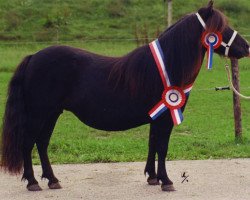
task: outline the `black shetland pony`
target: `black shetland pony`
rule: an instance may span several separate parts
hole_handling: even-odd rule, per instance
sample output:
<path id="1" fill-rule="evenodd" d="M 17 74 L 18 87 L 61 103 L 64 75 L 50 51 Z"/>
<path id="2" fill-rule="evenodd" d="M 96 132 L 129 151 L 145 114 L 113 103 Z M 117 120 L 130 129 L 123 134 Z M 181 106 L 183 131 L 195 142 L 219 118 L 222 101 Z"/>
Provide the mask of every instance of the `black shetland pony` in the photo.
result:
<path id="1" fill-rule="evenodd" d="M 53 46 L 42 50 L 33 55 L 27 56 L 18 67 L 10 83 L 6 108 L 3 123 L 2 145 L 1 154 L 2 152 L 1 167 L 12 174 L 20 173 L 24 169 L 22 178 L 28 180 L 27 189 L 33 191 L 41 190 L 34 176 L 31 154 L 33 147 L 37 145 L 43 172 L 42 177 L 49 180 L 49 188 L 56 189 L 61 187 L 51 168 L 47 152 L 50 138 L 59 115 L 65 110 L 73 112 L 81 121 L 90 126 L 98 129 L 115 131 L 128 129 L 150 123 L 149 150 L 145 173 L 149 174 L 148 183 L 152 185 L 162 183 L 162 189 L 169 191 L 174 190 L 173 183 L 168 177 L 165 166 L 165 160 L 168 148 L 168 144 L 173 125 L 170 114 L 168 110 L 154 121 L 147 114 L 160 99 L 164 88 L 152 54 L 148 45 L 136 49 L 124 57 L 117 58 L 101 56 L 79 49 L 66 46 Z M 204 30 L 195 14 L 189 14 L 175 24 L 160 35 L 159 40 L 166 59 L 165 62 L 174 85 L 183 87 L 195 81 L 201 67 L 206 49 L 202 46 L 201 37 Z M 213 3 L 211 0 L 207 7 L 199 9 L 199 13 L 207 25 L 207 31 L 222 33 L 224 42 L 229 42 L 234 30 L 229 28 L 223 15 L 217 10 L 213 9 Z M 241 36 L 237 35 L 229 51 L 229 57 L 241 58 L 249 55 L 249 45 Z M 224 55 L 225 47 L 221 46 L 216 51 L 219 55 Z M 155 172 L 155 159 L 158 154 L 158 168 Z"/>

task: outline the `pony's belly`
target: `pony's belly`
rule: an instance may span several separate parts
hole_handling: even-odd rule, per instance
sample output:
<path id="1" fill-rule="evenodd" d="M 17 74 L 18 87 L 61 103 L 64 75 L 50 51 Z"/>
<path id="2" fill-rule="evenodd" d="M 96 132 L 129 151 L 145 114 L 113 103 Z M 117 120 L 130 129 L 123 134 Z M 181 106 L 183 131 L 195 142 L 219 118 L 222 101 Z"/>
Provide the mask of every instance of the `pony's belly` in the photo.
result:
<path id="1" fill-rule="evenodd" d="M 116 91 L 108 85 L 109 84 L 103 80 L 108 80 L 108 75 L 103 78 L 94 73 L 90 76 L 82 77 L 79 81 L 78 85 L 74 88 L 74 92 L 68 97 L 64 108 L 74 113 L 81 121 L 90 126 L 94 128 L 103 130 L 112 131 L 117 131 L 124 130 L 136 127 L 150 122 L 150 119 L 148 115 L 148 108 L 146 107 L 145 98 L 132 98 L 129 93 L 121 89 L 121 90 Z M 92 80 L 94 76 L 96 78 Z"/>
<path id="2" fill-rule="evenodd" d="M 121 131 L 126 130 L 140 126 L 144 124 L 146 124 L 146 122 L 143 123 L 138 121 L 139 122 L 132 122 L 134 123 L 129 122 L 127 123 L 123 121 L 116 123 L 113 122 L 109 123 L 106 122 L 104 124 L 103 121 L 93 120 L 86 120 L 82 122 L 89 126 L 96 129 L 100 130 L 109 131 Z"/>
<path id="3" fill-rule="evenodd" d="M 99 109 L 90 110 L 86 108 L 87 109 L 80 110 L 82 109 L 78 109 L 76 112 L 71 110 L 83 123 L 93 128 L 101 130 L 110 131 L 120 131 L 129 129 L 137 127 L 150 122 L 149 116 L 138 113 L 136 114 L 132 113 L 125 109 L 125 110 L 120 109 L 116 110 L 111 110 L 103 108 L 98 110 Z"/>

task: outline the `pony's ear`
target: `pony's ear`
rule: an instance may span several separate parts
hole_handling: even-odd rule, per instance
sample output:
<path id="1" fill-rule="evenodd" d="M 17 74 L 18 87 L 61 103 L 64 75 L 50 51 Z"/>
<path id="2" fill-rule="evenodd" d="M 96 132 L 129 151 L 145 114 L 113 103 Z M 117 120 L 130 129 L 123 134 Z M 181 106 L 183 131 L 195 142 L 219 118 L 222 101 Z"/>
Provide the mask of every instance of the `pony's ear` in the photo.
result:
<path id="1" fill-rule="evenodd" d="M 207 6 L 200 9 L 199 10 L 198 12 L 200 13 L 204 20 L 206 20 L 212 15 L 214 10 L 213 9 L 213 2 L 214 4 L 213 0 L 210 0 Z"/>
<path id="2" fill-rule="evenodd" d="M 211 13 L 212 13 L 213 9 L 213 7 L 214 1 L 212 0 L 210 0 L 207 6 L 208 11 Z"/>

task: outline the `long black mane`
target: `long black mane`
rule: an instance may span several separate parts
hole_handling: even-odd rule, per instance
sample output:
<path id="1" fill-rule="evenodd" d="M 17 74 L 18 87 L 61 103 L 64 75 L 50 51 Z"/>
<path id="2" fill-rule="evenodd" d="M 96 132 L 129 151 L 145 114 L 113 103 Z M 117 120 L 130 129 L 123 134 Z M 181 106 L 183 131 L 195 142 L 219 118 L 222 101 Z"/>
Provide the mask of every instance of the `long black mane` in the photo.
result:
<path id="1" fill-rule="evenodd" d="M 181 87 L 193 83 L 198 74 L 204 58 L 205 48 L 202 46 L 201 39 L 203 28 L 198 20 L 196 15 L 194 13 L 185 16 L 180 20 L 163 32 L 158 38 L 162 48 L 165 57 L 166 67 L 169 74 L 172 79 L 173 84 Z M 160 80 L 159 75 L 154 75 L 158 72 L 148 45 L 146 45 L 136 49 L 125 56 L 117 59 L 111 70 L 110 78 L 114 84 L 115 81 L 115 86 L 121 85 L 133 94 L 134 94 L 138 91 L 152 91 L 157 90 L 155 82 Z M 208 31 L 217 31 L 222 32 L 226 26 L 227 23 L 224 15 L 219 11 L 215 9 L 211 12 L 213 13 L 207 17 L 202 8 L 198 11 L 206 21 Z M 152 84 L 145 84 L 151 79 L 156 79 L 149 82 Z"/>

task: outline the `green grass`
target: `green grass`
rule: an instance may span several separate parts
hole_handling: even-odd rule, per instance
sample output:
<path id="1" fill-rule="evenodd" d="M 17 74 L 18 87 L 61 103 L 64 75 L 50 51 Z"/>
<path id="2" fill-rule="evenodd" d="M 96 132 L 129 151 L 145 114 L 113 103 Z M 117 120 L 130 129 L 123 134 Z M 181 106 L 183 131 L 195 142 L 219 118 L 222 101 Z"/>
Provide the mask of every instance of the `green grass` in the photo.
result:
<path id="1" fill-rule="evenodd" d="M 164 9 L 163 0 L 71 0 L 42 0 L 44 1 L 36 0 L 0 0 L 0 40 L 46 41 L 67 40 L 84 40 L 92 38 L 99 39 L 126 38 L 130 38 L 134 39 L 136 34 L 141 38 L 148 37 L 155 37 L 158 32 L 165 29 L 167 21 L 166 4 Z M 249 0 L 215 0 L 215 7 L 220 9 L 228 16 L 232 26 L 236 28 L 241 34 L 250 34 L 249 26 L 250 24 L 249 18 L 250 4 Z M 173 0 L 173 20 L 174 22 L 184 15 L 191 12 L 196 12 L 199 8 L 207 5 L 208 0 L 185 0 Z"/>
<path id="2" fill-rule="evenodd" d="M 243 143 L 235 143 L 234 134 L 233 108 L 232 101 L 232 91 L 227 91 L 215 92 L 214 86 L 228 86 L 226 75 L 224 68 L 224 60 L 216 56 L 214 62 L 214 66 L 212 71 L 208 71 L 203 67 L 192 91 L 186 110 L 184 114 L 185 120 L 180 126 L 175 128 L 171 137 L 168 158 L 169 160 L 186 159 L 232 158 L 246 157 L 250 158 L 250 110 L 249 101 L 242 100 Z M 98 162 L 142 161 L 146 161 L 147 153 L 148 135 L 149 129 L 148 125 L 122 132 L 111 132 L 99 131 L 86 126 L 82 123 L 72 114 L 68 112 L 64 112 L 59 119 L 55 129 L 50 143 L 49 150 L 50 158 L 53 163 L 75 163 Z M 34 53 L 47 45 L 21 45 L 17 46 L 5 45 L 0 46 L 1 59 L 0 62 L 0 118 L 2 118 L 6 96 L 7 85 L 12 75 L 13 70 L 23 56 L 30 53 Z M 72 43 L 71 45 L 85 48 L 92 51 L 108 55 L 122 55 L 128 52 L 134 48 L 136 44 L 122 42 L 102 43 L 91 42 L 87 43 Z M 250 95 L 250 87 L 249 82 L 250 72 L 249 59 L 244 59 L 240 61 L 240 70 L 241 90 L 245 95 Z M 39 162 L 38 157 L 36 151 L 33 154 L 35 164 Z"/>

